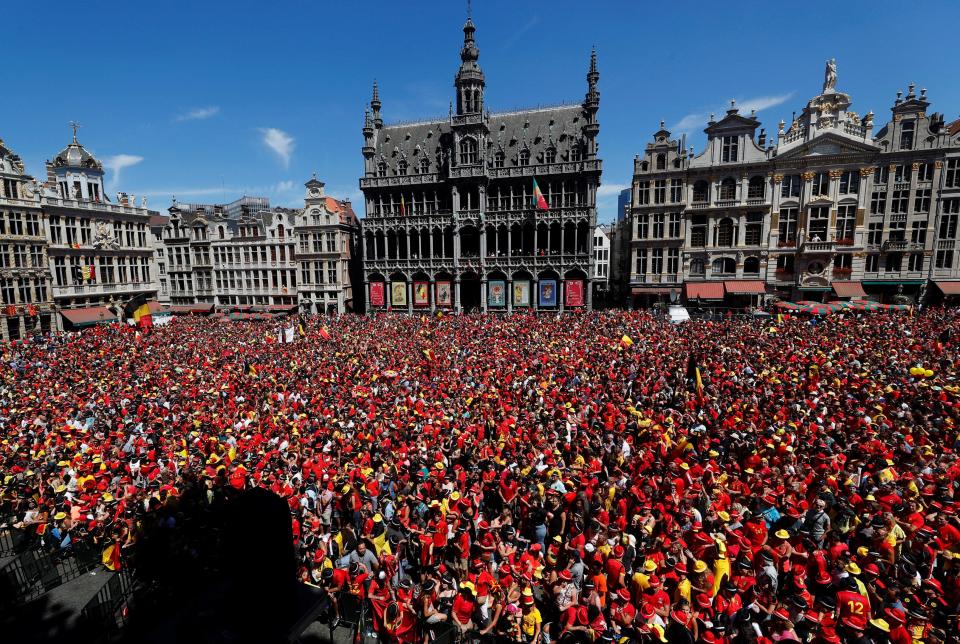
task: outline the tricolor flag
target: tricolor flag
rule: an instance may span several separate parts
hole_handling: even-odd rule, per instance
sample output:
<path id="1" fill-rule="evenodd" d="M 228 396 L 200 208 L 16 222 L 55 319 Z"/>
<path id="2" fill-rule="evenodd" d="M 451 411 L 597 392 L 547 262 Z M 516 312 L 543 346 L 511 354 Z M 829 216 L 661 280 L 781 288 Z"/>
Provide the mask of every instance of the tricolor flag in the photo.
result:
<path id="1" fill-rule="evenodd" d="M 538 185 L 535 178 L 533 178 L 533 204 L 537 210 L 548 210 L 549 206 Z"/>
<path id="2" fill-rule="evenodd" d="M 299 335 L 304 338 L 306 334 L 304 328 L 302 324 L 298 324 L 298 329 Z"/>
<path id="3" fill-rule="evenodd" d="M 319 331 L 319 335 L 325 340 L 330 341 L 331 337 L 326 327 L 321 327 Z"/>
<path id="4" fill-rule="evenodd" d="M 141 306 L 134 310 L 133 316 L 136 323 L 143 328 L 145 328 L 153 326 L 152 319 L 152 315 L 149 307 L 147 303 L 141 304 Z"/>
<path id="5" fill-rule="evenodd" d="M 92 277 L 91 267 L 87 266 L 82 266 L 81 270 L 82 276 L 83 281 L 90 281 Z"/>
<path id="6" fill-rule="evenodd" d="M 632 339 L 628 335 L 624 334 L 620 340 L 620 344 L 623 348 L 627 348 L 631 347 L 634 343 Z"/>
<path id="7" fill-rule="evenodd" d="M 248 375 L 253 376 L 257 376 L 257 371 L 253 364 L 248 361 L 245 364 L 244 372 Z"/>
<path id="8" fill-rule="evenodd" d="M 401 193 L 400 208 L 400 213 L 402 216 L 406 216 L 405 201 L 404 197 Z"/>
<path id="9" fill-rule="evenodd" d="M 423 351 L 423 352 L 428 361 L 433 362 L 435 361 L 435 357 L 434 353 L 432 349 L 427 349 Z"/>
<path id="10" fill-rule="evenodd" d="M 108 570 L 113 571 L 119 570 L 121 566 L 120 557 L 120 546 L 115 543 L 105 549 L 102 554 L 102 563 Z"/>
<path id="11" fill-rule="evenodd" d="M 701 372 L 698 366 L 695 369 L 695 381 L 696 389 L 698 397 L 702 399 L 703 395 L 703 385 L 702 381 Z"/>

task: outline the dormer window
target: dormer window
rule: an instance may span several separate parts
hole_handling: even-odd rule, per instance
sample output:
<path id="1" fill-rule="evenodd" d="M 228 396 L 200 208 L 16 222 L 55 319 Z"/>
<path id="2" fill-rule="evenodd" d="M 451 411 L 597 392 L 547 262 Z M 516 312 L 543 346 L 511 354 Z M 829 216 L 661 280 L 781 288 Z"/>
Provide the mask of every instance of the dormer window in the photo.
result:
<path id="1" fill-rule="evenodd" d="M 474 138 L 466 137 L 460 143 L 460 165 L 472 165 L 478 163 L 478 147 L 477 142 Z"/>
<path id="2" fill-rule="evenodd" d="M 662 153 L 656 155 L 656 164 L 655 166 L 657 170 L 666 170 L 666 155 Z"/>
<path id="3" fill-rule="evenodd" d="M 582 152 L 579 144 L 575 143 L 571 146 L 570 153 L 570 160 L 574 162 L 579 162 L 582 158 Z"/>
<path id="4" fill-rule="evenodd" d="M 400 176 L 407 176 L 408 165 L 406 160 L 401 159 L 397 164 L 396 173 Z"/>
<path id="5" fill-rule="evenodd" d="M 727 136 L 722 138 L 722 149 L 721 162 L 734 162 L 738 161 L 738 136 Z"/>
<path id="6" fill-rule="evenodd" d="M 556 162 L 556 149 L 550 146 L 545 152 L 545 163 L 551 164 Z"/>
<path id="7" fill-rule="evenodd" d="M 505 155 L 502 150 L 498 150 L 495 154 L 494 159 L 494 168 L 503 168 L 505 163 Z"/>
<path id="8" fill-rule="evenodd" d="M 384 161 L 380 161 L 377 166 L 377 177 L 387 177 L 387 165 Z"/>
<path id="9" fill-rule="evenodd" d="M 420 161 L 420 173 L 425 174 L 429 173 L 429 167 L 430 165 L 429 160 L 425 155 Z"/>
<path id="10" fill-rule="evenodd" d="M 530 161 L 530 153 L 528 149 L 520 150 L 519 157 L 519 166 L 528 166 Z"/>
<path id="11" fill-rule="evenodd" d="M 906 121 L 901 123 L 900 142 L 900 150 L 909 150 L 913 148 L 914 141 L 915 121 Z"/>

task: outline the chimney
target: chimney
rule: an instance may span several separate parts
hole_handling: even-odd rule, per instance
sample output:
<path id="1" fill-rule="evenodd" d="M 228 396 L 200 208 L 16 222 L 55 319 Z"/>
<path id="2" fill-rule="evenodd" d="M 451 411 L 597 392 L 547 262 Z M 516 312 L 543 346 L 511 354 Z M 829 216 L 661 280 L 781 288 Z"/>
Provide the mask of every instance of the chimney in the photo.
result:
<path id="1" fill-rule="evenodd" d="M 57 181 L 55 173 L 53 164 L 48 161 L 46 163 L 47 178 L 47 182 L 48 186 L 52 187 L 56 187 Z"/>

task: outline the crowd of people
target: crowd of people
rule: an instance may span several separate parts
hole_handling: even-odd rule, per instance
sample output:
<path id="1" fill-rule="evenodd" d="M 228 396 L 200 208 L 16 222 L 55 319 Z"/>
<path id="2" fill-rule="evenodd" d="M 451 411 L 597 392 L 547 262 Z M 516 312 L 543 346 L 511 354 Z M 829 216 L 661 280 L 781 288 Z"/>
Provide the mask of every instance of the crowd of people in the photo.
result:
<path id="1" fill-rule="evenodd" d="M 702 321 L 673 325 L 643 312 L 601 312 L 559 316 L 351 316 L 299 319 L 293 343 L 278 342 L 277 324 L 186 317 L 144 333 L 129 327 L 109 326 L 4 347 L 0 399 L 0 520 L 29 534 L 38 547 L 66 549 L 93 542 L 111 569 L 129 566 L 145 525 L 176 525 L 187 489 L 212 506 L 254 487 L 269 489 L 288 504 L 299 579 L 330 593 L 329 619 L 336 625 L 348 603 L 365 602 L 382 641 L 420 643 L 453 629 L 466 640 L 537 642 L 775 643 L 780 642 L 930 644 L 959 641 L 960 571 L 960 381 L 956 380 L 960 321 L 953 311 L 933 309 L 920 314 L 878 313 L 811 318 Z"/>

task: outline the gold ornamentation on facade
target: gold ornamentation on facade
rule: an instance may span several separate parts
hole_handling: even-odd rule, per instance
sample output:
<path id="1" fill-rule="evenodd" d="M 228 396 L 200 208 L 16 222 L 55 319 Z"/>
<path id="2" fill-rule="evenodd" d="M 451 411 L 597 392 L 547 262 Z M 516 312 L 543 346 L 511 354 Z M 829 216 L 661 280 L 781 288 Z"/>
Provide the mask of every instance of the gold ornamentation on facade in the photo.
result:
<path id="1" fill-rule="evenodd" d="M 833 169 L 829 171 L 829 176 L 833 179 L 839 179 L 843 173 L 843 171 L 839 169 Z"/>
<path id="2" fill-rule="evenodd" d="M 778 184 L 782 183 L 784 176 L 785 175 L 779 174 L 775 174 L 774 176 L 773 174 L 773 179 L 774 183 Z"/>
<path id="3" fill-rule="evenodd" d="M 943 166 L 943 162 L 939 160 L 938 160 L 934 162 L 934 167 L 937 169 L 941 169 Z"/>
<path id="4" fill-rule="evenodd" d="M 861 178 L 869 177 L 875 170 L 871 167 L 864 167 L 859 169 L 859 173 Z"/>
<path id="5" fill-rule="evenodd" d="M 812 181 L 815 176 L 815 172 L 808 171 L 801 174 L 801 178 L 805 181 Z"/>

